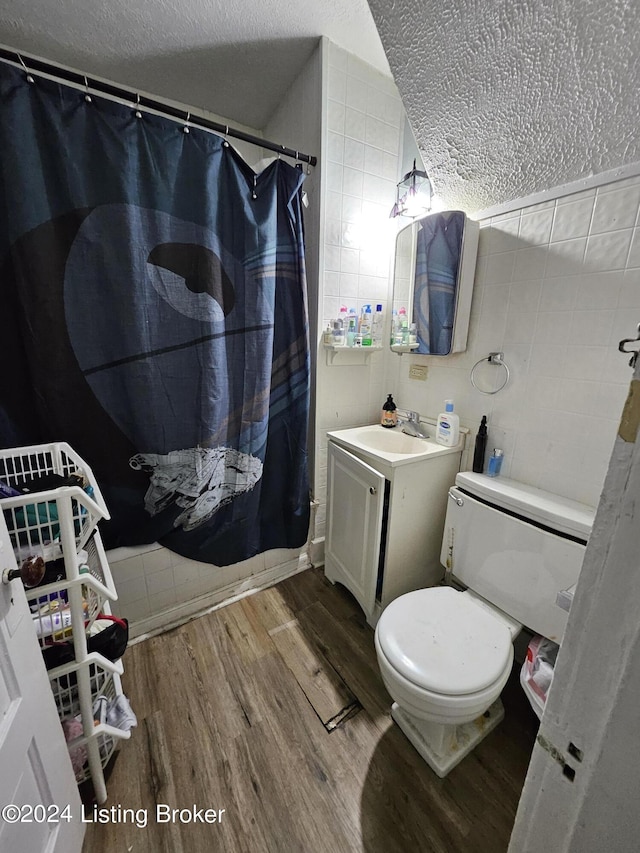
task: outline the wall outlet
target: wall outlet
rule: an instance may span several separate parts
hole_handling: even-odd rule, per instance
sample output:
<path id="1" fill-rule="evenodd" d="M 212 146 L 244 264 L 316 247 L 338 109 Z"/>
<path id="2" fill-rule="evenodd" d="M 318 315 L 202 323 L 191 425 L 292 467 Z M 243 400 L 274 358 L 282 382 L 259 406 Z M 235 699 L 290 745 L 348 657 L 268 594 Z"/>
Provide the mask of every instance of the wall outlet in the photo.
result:
<path id="1" fill-rule="evenodd" d="M 409 368 L 409 378 L 423 381 L 427 379 L 427 365 L 415 364 L 411 364 Z"/>

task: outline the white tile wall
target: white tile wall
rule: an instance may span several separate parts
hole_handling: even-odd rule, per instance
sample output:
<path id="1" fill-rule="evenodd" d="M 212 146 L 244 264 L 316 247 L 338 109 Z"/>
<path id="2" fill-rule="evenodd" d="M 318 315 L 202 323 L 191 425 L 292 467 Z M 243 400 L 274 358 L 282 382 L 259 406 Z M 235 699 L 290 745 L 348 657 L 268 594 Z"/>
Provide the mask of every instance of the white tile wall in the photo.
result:
<path id="1" fill-rule="evenodd" d="M 341 303 L 358 310 L 368 302 L 381 301 L 386 308 L 393 243 L 397 226 L 388 216 L 394 200 L 399 164 L 403 108 L 393 81 L 331 43 L 326 43 L 325 59 L 327 67 L 326 136 L 324 148 L 324 188 L 326 192 L 324 215 L 324 292 L 321 296 L 323 328 L 336 317 Z"/>
<path id="2" fill-rule="evenodd" d="M 322 254 L 319 302 L 319 334 L 337 317 L 341 304 L 359 311 L 364 304 L 382 304 L 386 314 L 390 305 L 390 273 L 398 222 L 388 219 L 399 178 L 404 110 L 394 82 L 330 42 L 326 42 L 323 59 L 327 73 L 323 167 L 324 210 L 321 231 Z M 374 352 L 364 366 L 327 365 L 324 351 L 319 340 L 316 382 L 316 423 L 314 495 L 321 503 L 316 516 L 314 536 L 324 536 L 326 481 L 326 434 L 327 430 L 370 422 L 381 406 L 380 385 L 384 385 L 385 355 Z"/>
<path id="3" fill-rule="evenodd" d="M 597 504 L 631 375 L 626 357 L 618 352 L 618 341 L 633 335 L 640 320 L 640 178 L 633 178 L 561 198 L 482 221 L 468 351 L 444 359 L 417 356 L 392 359 L 389 377 L 399 403 L 432 416 L 440 411 L 445 398 L 453 397 L 462 423 L 476 433 L 482 413 L 489 419 L 489 447 L 500 446 L 505 450 L 503 474 L 591 505 Z M 512 376 L 506 389 L 492 396 L 481 395 L 469 383 L 470 367 L 491 351 L 503 351 Z M 428 363 L 430 376 L 425 383 L 408 380 L 408 367 L 412 361 Z M 502 368 L 482 364 L 476 373 L 489 391 Z"/>
<path id="4" fill-rule="evenodd" d="M 238 583 L 277 566 L 282 568 L 283 574 L 298 567 L 300 549 L 277 549 L 269 551 L 237 564 L 221 567 L 187 559 L 155 543 L 144 548 L 118 549 L 107 554 L 119 598 L 113 607 L 118 616 L 127 618 L 133 624 L 150 617 L 155 617 L 172 608 L 191 603 L 195 599 L 213 594 L 231 584 Z"/>

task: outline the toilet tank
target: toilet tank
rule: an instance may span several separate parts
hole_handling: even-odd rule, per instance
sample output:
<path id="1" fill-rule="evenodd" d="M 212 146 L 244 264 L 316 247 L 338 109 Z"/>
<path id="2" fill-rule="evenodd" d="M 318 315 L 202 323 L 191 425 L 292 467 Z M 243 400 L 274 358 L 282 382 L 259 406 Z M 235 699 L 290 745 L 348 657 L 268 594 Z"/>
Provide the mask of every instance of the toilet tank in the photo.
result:
<path id="1" fill-rule="evenodd" d="M 557 594 L 576 584 L 595 512 L 591 507 L 506 478 L 491 478 L 481 474 L 463 472 L 456 475 L 456 485 L 450 489 L 441 554 L 441 561 L 452 580 L 472 590 L 531 630 L 557 642 L 561 640 L 568 615 L 556 602 Z"/>

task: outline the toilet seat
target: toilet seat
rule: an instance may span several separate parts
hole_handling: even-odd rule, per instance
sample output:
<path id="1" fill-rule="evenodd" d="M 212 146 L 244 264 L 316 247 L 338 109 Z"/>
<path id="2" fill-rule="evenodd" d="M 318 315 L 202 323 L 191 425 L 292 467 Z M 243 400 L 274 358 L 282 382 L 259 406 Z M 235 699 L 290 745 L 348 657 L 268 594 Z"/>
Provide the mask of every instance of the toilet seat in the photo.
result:
<path id="1" fill-rule="evenodd" d="M 384 610 L 376 627 L 376 640 L 387 664 L 406 682 L 432 696 L 470 698 L 494 690 L 497 683 L 504 683 L 510 671 L 513 656 L 512 633 L 506 620 L 501 620 L 498 614 L 476 604 L 471 596 L 450 587 L 437 587 L 418 590 L 398 597 Z"/>
<path id="2" fill-rule="evenodd" d="M 420 687 L 400 674 L 389 662 L 380 646 L 378 634 L 375 634 L 375 643 L 378 661 L 383 682 L 392 698 L 403 708 L 417 718 L 444 724 L 457 724 L 469 722 L 477 718 L 498 698 L 510 675 L 513 658 L 513 645 L 506 667 L 497 681 L 481 691 L 464 694 L 453 694 L 439 693 Z"/>

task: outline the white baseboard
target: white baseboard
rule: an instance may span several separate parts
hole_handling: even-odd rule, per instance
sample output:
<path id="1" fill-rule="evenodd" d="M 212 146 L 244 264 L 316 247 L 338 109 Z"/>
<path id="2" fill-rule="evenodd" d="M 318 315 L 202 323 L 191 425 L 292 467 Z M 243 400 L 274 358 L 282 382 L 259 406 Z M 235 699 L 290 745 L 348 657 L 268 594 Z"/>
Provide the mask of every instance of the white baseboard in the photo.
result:
<path id="1" fill-rule="evenodd" d="M 183 603 L 175 605 L 157 614 L 134 622 L 130 625 L 129 642 L 133 644 L 172 629 L 273 585 L 311 567 L 309 554 L 305 552 L 299 556 L 297 566 L 292 566 L 292 561 L 259 572 L 241 580 L 233 582 L 213 591 Z"/>

